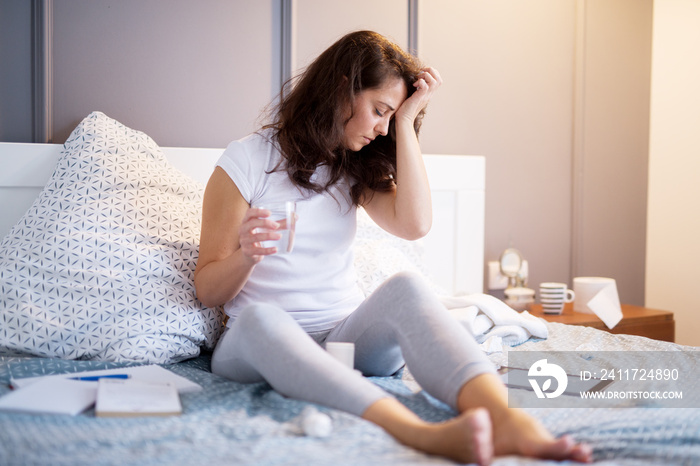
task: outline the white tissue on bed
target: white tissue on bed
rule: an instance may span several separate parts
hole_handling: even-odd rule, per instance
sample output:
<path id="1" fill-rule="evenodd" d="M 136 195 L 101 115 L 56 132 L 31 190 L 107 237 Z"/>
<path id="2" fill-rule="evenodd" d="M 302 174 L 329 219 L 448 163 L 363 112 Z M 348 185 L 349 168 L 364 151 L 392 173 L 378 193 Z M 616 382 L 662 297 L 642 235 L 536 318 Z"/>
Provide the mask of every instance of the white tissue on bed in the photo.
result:
<path id="1" fill-rule="evenodd" d="M 501 351 L 500 343 L 510 346 L 518 345 L 526 341 L 532 336 L 545 339 L 549 336 L 545 321 L 534 316 L 525 311 L 519 313 L 511 308 L 498 298 L 485 294 L 471 294 L 462 296 L 448 297 L 441 297 L 442 302 L 459 322 L 469 331 L 473 334 L 477 342 L 481 344 L 482 349 L 488 353 Z"/>
<path id="2" fill-rule="evenodd" d="M 315 408 L 311 406 L 306 406 L 299 416 L 299 425 L 303 433 L 307 436 L 319 438 L 328 437 L 332 431 L 332 420 L 328 415 L 319 411 Z"/>
<path id="3" fill-rule="evenodd" d="M 499 336 L 489 336 L 484 342 L 480 344 L 480 347 L 486 354 L 499 353 L 503 351 L 502 338 Z"/>

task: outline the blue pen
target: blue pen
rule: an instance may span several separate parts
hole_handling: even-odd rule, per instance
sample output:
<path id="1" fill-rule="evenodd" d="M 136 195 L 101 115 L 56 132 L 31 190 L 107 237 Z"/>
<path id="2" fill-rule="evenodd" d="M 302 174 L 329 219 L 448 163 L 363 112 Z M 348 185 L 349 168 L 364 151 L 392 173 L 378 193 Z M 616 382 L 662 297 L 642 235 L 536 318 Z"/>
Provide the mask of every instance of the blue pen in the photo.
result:
<path id="1" fill-rule="evenodd" d="M 123 379 L 128 379 L 130 376 L 127 374 L 111 374 L 107 375 L 90 376 L 78 377 L 71 377 L 70 380 L 91 381 L 97 381 L 102 378 Z"/>

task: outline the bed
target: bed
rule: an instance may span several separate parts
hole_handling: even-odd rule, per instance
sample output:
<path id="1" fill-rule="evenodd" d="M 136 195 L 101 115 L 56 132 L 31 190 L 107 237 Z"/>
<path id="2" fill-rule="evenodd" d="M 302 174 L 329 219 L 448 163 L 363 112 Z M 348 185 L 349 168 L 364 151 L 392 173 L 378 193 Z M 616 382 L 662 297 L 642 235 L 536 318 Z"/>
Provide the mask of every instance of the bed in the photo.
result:
<path id="1" fill-rule="evenodd" d="M 341 412 L 316 407 L 332 419 L 332 434 L 324 438 L 302 435 L 298 420 L 307 403 L 283 398 L 266 384 L 240 385 L 210 373 L 210 355 L 222 326 L 220 311 L 203 307 L 194 297 L 191 281 L 196 255 L 202 190 L 221 149 L 160 148 L 151 138 L 96 111 L 81 122 L 64 145 L 0 143 L 0 237 L 0 396 L 10 393 L 10 379 L 151 364 L 157 364 L 202 386 L 202 391 L 182 394 L 183 415 L 163 417 L 97 418 L 92 408 L 75 416 L 0 412 L 0 465 L 44 464 L 449 464 L 398 444 L 378 427 Z M 425 156 L 431 182 L 435 215 L 433 232 L 423 241 L 405 243 L 382 233 L 365 215 L 359 214 L 356 253 L 358 281 L 366 294 L 397 270 L 414 270 L 427 276 L 439 294 L 461 297 L 481 294 L 483 288 L 485 165 L 483 156 Z M 700 464 L 700 409 L 661 408 L 642 402 L 609 407 L 526 408 L 557 435 L 569 433 L 593 446 L 596 464 Z M 690 374 L 697 368 L 692 348 L 633 336 L 615 335 L 594 329 L 540 322 L 547 336 L 536 334 L 486 350 L 497 367 L 509 365 L 509 355 L 553 351 L 642 351 L 684 354 Z M 453 417 L 451 410 L 419 389 L 407 368 L 394 376 L 371 379 L 426 419 L 437 421 Z M 545 464 L 549 462 L 505 456 L 494 461 L 499 465 Z"/>

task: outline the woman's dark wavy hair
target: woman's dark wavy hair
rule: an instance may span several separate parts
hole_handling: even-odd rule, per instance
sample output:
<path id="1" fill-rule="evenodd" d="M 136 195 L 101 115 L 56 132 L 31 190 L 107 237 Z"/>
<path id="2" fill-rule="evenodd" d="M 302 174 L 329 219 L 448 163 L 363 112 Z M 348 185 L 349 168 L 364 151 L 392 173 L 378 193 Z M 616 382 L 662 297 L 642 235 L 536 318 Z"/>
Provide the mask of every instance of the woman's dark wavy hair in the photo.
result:
<path id="1" fill-rule="evenodd" d="M 295 185 L 318 193 L 326 190 L 342 179 L 350 179 L 352 200 L 355 205 L 363 203 L 362 193 L 368 188 L 374 191 L 388 191 L 392 189 L 396 172 L 396 151 L 395 124 L 392 118 L 387 136 L 379 136 L 357 153 L 343 148 L 345 125 L 350 118 L 347 110 L 352 108 L 355 97 L 360 91 L 379 87 L 392 77 L 404 80 L 409 97 L 415 90 L 413 84 L 422 68 L 418 60 L 380 34 L 370 31 L 355 31 L 343 37 L 317 57 L 300 76 L 289 81 L 284 86 L 271 123 L 265 125 L 264 129 L 273 128 L 273 137 L 285 160 L 284 168 Z M 320 165 L 328 166 L 330 175 L 323 185 L 310 180 L 312 175 Z M 418 134 L 424 111 L 413 123 Z"/>

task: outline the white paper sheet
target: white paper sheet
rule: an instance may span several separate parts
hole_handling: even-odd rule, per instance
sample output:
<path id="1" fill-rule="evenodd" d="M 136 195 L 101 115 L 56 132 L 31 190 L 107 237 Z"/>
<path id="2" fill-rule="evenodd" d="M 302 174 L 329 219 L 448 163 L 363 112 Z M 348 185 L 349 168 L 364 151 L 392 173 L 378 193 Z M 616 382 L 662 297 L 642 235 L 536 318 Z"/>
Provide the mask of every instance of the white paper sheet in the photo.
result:
<path id="1" fill-rule="evenodd" d="M 197 392 L 203 390 L 201 386 L 158 365 L 144 365 L 138 366 L 101 370 L 55 375 L 13 379 L 11 381 L 12 388 L 21 388 L 46 379 L 69 379 L 73 377 L 99 376 L 113 374 L 128 374 L 132 380 L 151 383 L 173 383 L 180 393 L 186 393 Z M 96 392 L 97 386 L 97 382 L 83 382 L 82 383 L 90 385 Z"/>
<path id="2" fill-rule="evenodd" d="M 18 412 L 77 415 L 95 403 L 97 387 L 95 383 L 66 379 L 43 379 L 19 389 L 16 389 L 0 398 L 0 410 Z"/>

